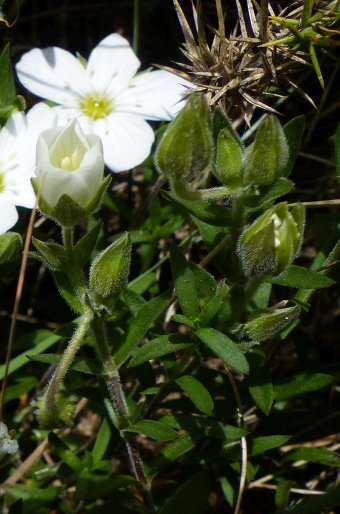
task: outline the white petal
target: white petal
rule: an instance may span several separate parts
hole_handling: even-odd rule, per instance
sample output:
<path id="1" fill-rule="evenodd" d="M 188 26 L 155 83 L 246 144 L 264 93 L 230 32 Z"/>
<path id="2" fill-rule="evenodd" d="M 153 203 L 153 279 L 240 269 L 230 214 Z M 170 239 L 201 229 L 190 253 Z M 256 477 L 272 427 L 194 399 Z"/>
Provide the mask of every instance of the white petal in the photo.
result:
<path id="1" fill-rule="evenodd" d="M 101 41 L 98 46 L 93 49 L 88 61 L 87 72 L 91 82 L 92 90 L 99 92 L 107 92 L 107 94 L 113 96 L 127 87 L 131 79 L 135 74 L 140 66 L 140 62 L 132 50 L 128 41 L 118 34 L 111 34 Z"/>
<path id="2" fill-rule="evenodd" d="M 34 173 L 36 149 L 36 144 L 40 131 L 54 125 L 56 121 L 56 115 L 53 110 L 44 104 L 39 104 L 31 109 L 26 117 L 21 111 L 13 114 L 0 132 L 0 152 L 2 163 L 2 170 L 5 189 L 2 196 L 14 205 L 32 208 L 35 202 L 35 196 L 31 185 L 30 180 Z"/>
<path id="3" fill-rule="evenodd" d="M 20 81 L 27 89 L 36 95 L 62 105 L 73 105 L 78 102 L 79 97 L 85 92 L 89 90 L 88 80 L 85 69 L 75 56 L 68 52 L 58 47 L 50 47 L 43 50 L 38 49 L 34 49 L 23 55 L 16 67 L 17 74 Z"/>
<path id="4" fill-rule="evenodd" d="M 149 124 L 142 119 L 131 114 L 114 112 L 108 117 L 104 119 L 98 120 L 94 123 L 93 130 L 102 140 L 104 152 L 104 162 L 111 171 L 118 172 L 130 169 L 140 164 L 147 158 L 150 153 L 152 144 L 154 140 L 154 134 Z"/>
<path id="5" fill-rule="evenodd" d="M 35 203 L 35 195 L 29 179 L 25 177 L 25 179 L 20 181 L 18 180 L 8 185 L 6 184 L 6 189 L 0 198 L 4 198 L 14 205 L 29 208 L 33 208 Z M 7 182 L 11 181 L 6 181 Z"/>
<path id="6" fill-rule="evenodd" d="M 171 73 L 162 70 L 158 70 L 140 74 L 131 81 L 130 87 L 120 94 L 115 100 L 117 110 L 137 114 L 142 117 L 149 120 L 171 120 L 184 105 L 189 92 L 193 85 L 189 82 Z"/>
<path id="7" fill-rule="evenodd" d="M 14 226 L 18 219 L 18 214 L 16 209 L 14 205 L 6 199 L 0 193 L 0 234 L 7 232 L 10 228 Z"/>

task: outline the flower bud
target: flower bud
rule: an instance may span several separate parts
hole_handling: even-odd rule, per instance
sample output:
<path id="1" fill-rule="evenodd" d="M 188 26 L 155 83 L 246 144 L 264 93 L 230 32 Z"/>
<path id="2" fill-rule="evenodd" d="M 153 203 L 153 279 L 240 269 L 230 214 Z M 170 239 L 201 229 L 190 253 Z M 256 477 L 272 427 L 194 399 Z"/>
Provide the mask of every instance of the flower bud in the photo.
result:
<path id="1" fill-rule="evenodd" d="M 95 258 L 92 265 L 90 273 L 90 289 L 101 298 L 105 298 L 120 291 L 127 283 L 131 259 L 131 251 L 132 247 L 130 235 L 126 232 L 117 240 Z"/>
<path id="2" fill-rule="evenodd" d="M 243 156 L 243 150 L 242 145 L 236 133 L 231 129 L 224 128 L 219 132 L 217 141 L 216 156 L 213 171 L 214 175 L 219 179 L 224 186 L 236 187 L 242 184 L 241 172 Z"/>
<path id="3" fill-rule="evenodd" d="M 303 204 L 297 204 L 290 213 L 287 202 L 283 202 L 266 211 L 251 225 L 245 228 L 238 241 L 238 252 L 244 272 L 248 276 L 259 276 L 270 275 L 277 276 L 290 264 L 299 250 L 302 240 L 305 216 L 305 210 Z"/>
<path id="4" fill-rule="evenodd" d="M 264 186 L 272 184 L 276 179 L 280 177 L 280 173 L 284 170 L 289 158 L 289 149 L 284 132 L 277 118 L 273 115 L 266 115 L 261 124 L 256 134 L 255 141 L 246 149 L 244 167 L 244 183 Z"/>
<path id="5" fill-rule="evenodd" d="M 297 305 L 293 307 L 291 307 L 280 309 L 267 309 L 253 314 L 248 322 L 245 326 L 245 332 L 253 341 L 261 342 L 273 338 L 284 330 L 296 320 L 300 313 L 300 309 Z"/>
<path id="6" fill-rule="evenodd" d="M 2 264 L 15 261 L 19 259 L 21 255 L 22 243 L 21 237 L 18 233 L 12 232 L 8 232 L 1 235 L 0 238 L 0 264 Z"/>
<path id="7" fill-rule="evenodd" d="M 205 170 L 211 163 L 213 148 L 213 143 L 211 127 L 212 122 L 210 109 L 204 97 L 202 96 L 191 95 L 188 101 L 184 107 L 169 125 L 163 136 L 155 154 L 155 160 L 156 166 L 159 172 L 168 179 L 177 180 L 190 180 Z"/>
<path id="8" fill-rule="evenodd" d="M 97 209 L 110 178 L 103 180 L 104 166 L 102 145 L 99 137 L 93 134 L 84 135 L 77 121 L 73 119 L 65 128 L 56 127 L 42 132 L 37 143 L 37 165 L 32 183 L 36 194 L 39 195 L 39 207 L 43 214 L 54 219 L 62 226 L 70 227 L 76 224 L 83 218 Z"/>
<path id="9" fill-rule="evenodd" d="M 36 405 L 37 408 L 36 413 L 37 420 L 42 427 L 47 429 L 60 428 L 71 425 L 74 419 L 76 403 L 76 396 L 67 396 L 63 393 L 57 393 L 52 404 L 48 403 L 45 396 L 43 396 L 37 400 Z"/>

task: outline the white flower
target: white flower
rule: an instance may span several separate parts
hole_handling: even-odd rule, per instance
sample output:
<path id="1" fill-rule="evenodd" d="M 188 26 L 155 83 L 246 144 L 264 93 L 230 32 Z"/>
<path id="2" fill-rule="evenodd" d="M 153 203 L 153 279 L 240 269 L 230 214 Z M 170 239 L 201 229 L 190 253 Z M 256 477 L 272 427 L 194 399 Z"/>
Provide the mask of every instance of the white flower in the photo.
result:
<path id="1" fill-rule="evenodd" d="M 17 112 L 12 115 L 0 132 L 0 234 L 4 233 L 12 227 L 17 222 L 18 216 L 16 206 L 20 206 L 30 208 L 34 207 L 35 199 L 33 189 L 31 185 L 30 180 L 34 173 L 36 150 L 36 142 L 41 131 L 56 124 L 56 116 L 53 110 L 44 104 L 40 104 L 31 109 L 26 116 L 23 112 Z"/>
<path id="2" fill-rule="evenodd" d="M 93 134 L 84 135 L 76 119 L 74 119 L 65 127 L 56 127 L 42 132 L 38 138 L 35 177 L 31 180 L 36 193 L 40 192 L 39 201 L 39 208 L 46 215 L 55 219 L 65 226 L 76 224 L 83 217 L 97 208 L 104 190 L 110 178 L 103 179 L 104 169 L 103 150 L 100 138 Z"/>
<path id="3" fill-rule="evenodd" d="M 19 448 L 18 444 L 16 440 L 11 438 L 11 436 L 8 432 L 8 428 L 7 427 L 4 423 L 0 422 L 0 460 L 3 456 L 7 455 L 11 455 L 15 454 L 18 450 Z"/>
<path id="4" fill-rule="evenodd" d="M 127 40 L 117 34 L 111 34 L 99 43 L 90 55 L 87 65 L 65 50 L 55 47 L 50 47 L 43 50 L 34 49 L 23 55 L 16 68 L 19 79 L 26 88 L 38 96 L 57 103 L 58 125 L 64 125 L 72 119 L 77 118 L 84 132 L 93 132 L 102 139 L 105 163 L 111 170 L 117 172 L 130 169 L 139 164 L 149 155 L 154 138 L 154 134 L 150 126 L 145 120 L 171 120 L 184 104 L 184 100 L 190 83 L 166 71 L 149 71 L 136 75 L 140 62 L 132 50 Z"/>

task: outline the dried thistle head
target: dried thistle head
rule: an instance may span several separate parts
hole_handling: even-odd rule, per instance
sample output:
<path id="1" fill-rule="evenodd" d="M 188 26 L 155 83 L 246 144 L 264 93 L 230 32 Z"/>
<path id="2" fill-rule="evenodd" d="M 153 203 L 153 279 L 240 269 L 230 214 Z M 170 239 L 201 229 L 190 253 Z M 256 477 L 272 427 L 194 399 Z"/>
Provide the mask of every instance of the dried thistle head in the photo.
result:
<path id="1" fill-rule="evenodd" d="M 186 43 L 183 53 L 188 60 L 188 64 L 178 63 L 183 70 L 169 70 L 190 79 L 196 85 L 196 90 L 206 94 L 211 105 L 217 105 L 226 112 L 235 107 L 240 109 L 248 124 L 256 107 L 275 112 L 274 108 L 267 104 L 269 99 L 281 97 L 276 87 L 284 81 L 300 92 L 314 106 L 313 100 L 302 90 L 294 79 L 296 73 L 312 65 L 316 71 L 320 84 L 324 85 L 316 50 L 319 46 L 327 52 L 339 44 L 340 1 L 304 0 L 289 2 L 289 6 L 283 9 L 275 2 L 269 3 L 269 0 L 246 0 L 246 9 L 242 7 L 240 0 L 235 0 L 238 18 L 237 24 L 231 34 L 226 35 L 225 17 L 221 0 L 215 0 L 217 15 L 217 27 L 213 28 L 209 27 L 213 34 L 212 42 L 208 44 L 205 27 L 202 17 L 202 7 L 201 0 L 197 0 L 196 5 L 191 0 L 196 35 L 191 29 L 178 0 L 173 0 Z"/>

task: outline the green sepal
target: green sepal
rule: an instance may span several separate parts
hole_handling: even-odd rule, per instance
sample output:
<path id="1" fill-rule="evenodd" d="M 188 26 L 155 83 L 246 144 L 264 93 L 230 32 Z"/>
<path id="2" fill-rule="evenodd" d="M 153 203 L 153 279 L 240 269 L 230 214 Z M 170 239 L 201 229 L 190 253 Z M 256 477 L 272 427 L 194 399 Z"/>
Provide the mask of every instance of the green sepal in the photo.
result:
<path id="1" fill-rule="evenodd" d="M 266 115 L 260 125 L 255 137 L 255 141 L 246 149 L 244 167 L 244 184 L 269 185 L 274 182 L 275 179 L 279 177 L 287 165 L 289 157 L 289 149 L 283 129 L 275 116 L 271 115 Z"/>
<path id="2" fill-rule="evenodd" d="M 86 206 L 85 208 L 87 215 L 91 214 L 94 212 L 96 212 L 100 205 L 102 201 L 104 194 L 112 180 L 112 176 L 108 175 L 102 182 L 96 193 L 91 200 Z"/>
<path id="3" fill-rule="evenodd" d="M 223 185 L 230 187 L 232 189 L 236 189 L 242 185 L 242 175 L 241 175 L 243 156 L 243 148 L 239 141 L 226 129 L 222 129 L 219 134 L 217 142 L 216 155 L 213 167 L 213 173 Z"/>
<path id="4" fill-rule="evenodd" d="M 32 237 L 32 242 L 35 247 L 38 251 L 40 257 L 43 257 L 43 261 L 46 266 L 49 269 L 53 271 L 62 271 L 66 272 L 68 268 L 67 263 L 68 262 L 66 254 L 64 247 L 58 244 L 50 242 L 44 242 Z"/>
<path id="5" fill-rule="evenodd" d="M 56 205 L 52 206 L 46 202 L 44 196 L 40 192 L 40 186 L 36 178 L 31 178 L 31 183 L 34 190 L 39 199 L 38 203 L 39 205 L 39 210 L 46 216 L 55 220 L 60 225 L 64 227 L 73 227 L 90 214 L 97 210 L 102 200 L 102 198 L 107 188 L 111 181 L 111 176 L 107 176 L 102 182 L 96 193 L 94 195 L 90 202 L 83 207 L 67 194 L 62 195 L 59 199 Z"/>
<path id="6" fill-rule="evenodd" d="M 44 428 L 52 429 L 71 425 L 74 418 L 76 403 L 76 398 L 73 396 L 67 396 L 61 393 L 59 393 L 54 396 L 52 403 L 47 403 L 45 395 L 36 401 L 36 416 L 40 425 Z"/>
<path id="7" fill-rule="evenodd" d="M 265 309 L 258 311 L 252 315 L 244 326 L 245 332 L 250 339 L 259 342 L 265 341 L 274 337 L 282 332 L 296 320 L 300 313 L 300 308 L 297 306 L 280 309 Z"/>
<path id="8" fill-rule="evenodd" d="M 102 299 L 118 292 L 127 285 L 128 277 L 130 268 L 132 244 L 129 233 L 125 232 L 122 236 L 97 256 L 93 262 L 90 272 L 90 289 Z"/>
<path id="9" fill-rule="evenodd" d="M 99 233 L 102 227 L 102 222 L 99 222 L 84 236 L 79 240 L 73 248 L 74 261 L 76 262 L 78 267 L 81 268 L 85 265 L 89 258 L 91 253 L 94 248 L 98 238 Z"/>
<path id="10" fill-rule="evenodd" d="M 296 204 L 290 213 L 287 202 L 282 202 L 267 211 L 257 218 L 253 224 L 245 228 L 239 239 L 237 250 L 241 260 L 244 271 L 247 276 L 252 276 L 279 275 L 292 261 L 299 250 L 301 245 L 305 220 L 305 207 L 301 204 Z"/>
<path id="11" fill-rule="evenodd" d="M 213 142 L 211 126 L 212 122 L 210 109 L 207 102 L 203 96 L 197 96 L 192 94 L 186 104 L 183 108 L 169 125 L 160 142 L 156 150 L 155 157 L 155 164 L 160 174 L 168 179 L 175 180 L 190 180 L 197 176 L 210 166 L 213 154 Z"/>
<path id="12" fill-rule="evenodd" d="M 20 258 L 20 254 L 22 247 L 22 241 L 21 237 L 18 233 L 12 232 L 8 232 L 1 235 L 0 238 L 0 265 L 18 260 Z"/>
<path id="13" fill-rule="evenodd" d="M 303 115 L 294 118 L 284 125 L 283 129 L 288 146 L 289 150 L 289 155 L 287 163 L 281 174 L 282 177 L 288 177 L 292 170 L 299 150 L 301 145 L 302 138 L 305 126 L 305 119 Z"/>
<path id="14" fill-rule="evenodd" d="M 59 198 L 59 199 L 56 205 L 51 209 L 50 213 L 44 212 L 41 206 L 42 197 L 40 197 L 39 202 L 39 206 L 40 210 L 49 217 L 53 219 L 60 225 L 63 227 L 67 227 L 69 228 L 74 226 L 87 216 L 86 210 L 82 207 L 71 197 L 65 194 Z"/>

